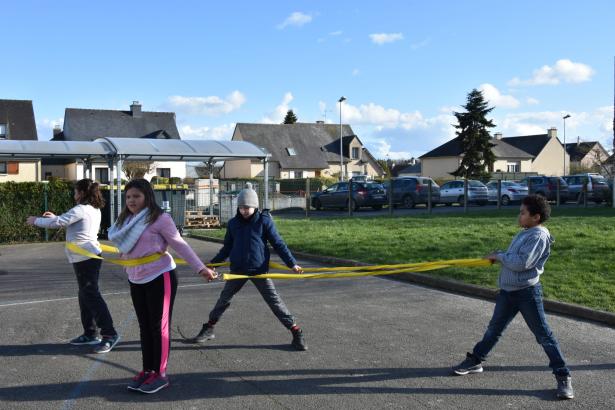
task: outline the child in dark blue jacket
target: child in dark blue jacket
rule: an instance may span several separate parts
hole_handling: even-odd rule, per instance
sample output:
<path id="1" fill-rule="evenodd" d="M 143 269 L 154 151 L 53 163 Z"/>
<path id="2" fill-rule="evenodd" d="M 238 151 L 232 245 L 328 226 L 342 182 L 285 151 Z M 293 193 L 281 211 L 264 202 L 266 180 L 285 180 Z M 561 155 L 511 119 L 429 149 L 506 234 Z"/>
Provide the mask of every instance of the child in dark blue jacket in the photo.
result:
<path id="1" fill-rule="evenodd" d="M 283 260 L 287 266 L 297 273 L 303 272 L 276 229 L 274 222 L 268 212 L 258 212 L 258 194 L 252 189 L 251 184 L 247 184 L 246 188 L 240 191 L 238 198 L 238 213 L 228 223 L 223 247 L 210 263 L 218 263 L 230 258 L 230 272 L 248 275 L 255 275 L 267 273 L 269 268 L 270 254 L 267 242 L 269 242 Z M 270 279 L 249 279 L 256 287 L 275 315 L 286 328 L 290 330 L 293 336 L 291 345 L 298 350 L 307 350 L 302 331 L 277 292 L 273 283 Z M 215 337 L 213 329 L 226 309 L 230 306 L 231 299 L 244 285 L 248 279 L 240 279 L 227 281 L 214 308 L 209 315 L 209 321 L 203 325 L 201 330 L 197 336 L 190 340 L 195 343 L 201 343 Z"/>

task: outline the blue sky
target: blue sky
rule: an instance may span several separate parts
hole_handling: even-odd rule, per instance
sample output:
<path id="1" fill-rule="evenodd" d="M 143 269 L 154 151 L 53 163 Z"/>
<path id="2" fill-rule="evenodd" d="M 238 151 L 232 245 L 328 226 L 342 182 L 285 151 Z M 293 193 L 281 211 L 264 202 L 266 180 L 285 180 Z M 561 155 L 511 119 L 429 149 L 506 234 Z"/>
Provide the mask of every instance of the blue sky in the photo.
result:
<path id="1" fill-rule="evenodd" d="M 509 136 L 545 133 L 548 127 L 557 127 L 561 138 L 564 113 L 572 115 L 566 122 L 566 140 L 597 140 L 612 149 L 613 91 L 613 59 L 615 55 L 615 2 L 607 0 L 579 2 L 560 0 L 500 2 L 488 1 L 244 1 L 227 2 L 209 1 L 133 1 L 129 2 L 37 1 L 24 0 L 3 3 L 1 33 L 4 60 L 0 67 L 0 98 L 33 100 L 40 141 L 50 139 L 54 123 L 62 123 L 65 108 L 127 109 L 133 99 L 141 102 L 145 111 L 176 111 L 179 131 L 183 139 L 230 139 L 236 122 L 281 122 L 287 109 L 293 109 L 301 122 L 339 122 L 338 98 L 343 95 L 349 99 L 342 106 L 342 116 L 377 158 L 402 158 L 421 155 L 454 136 L 452 111 L 459 110 L 472 88 L 482 89 L 493 107 L 494 131 Z"/>

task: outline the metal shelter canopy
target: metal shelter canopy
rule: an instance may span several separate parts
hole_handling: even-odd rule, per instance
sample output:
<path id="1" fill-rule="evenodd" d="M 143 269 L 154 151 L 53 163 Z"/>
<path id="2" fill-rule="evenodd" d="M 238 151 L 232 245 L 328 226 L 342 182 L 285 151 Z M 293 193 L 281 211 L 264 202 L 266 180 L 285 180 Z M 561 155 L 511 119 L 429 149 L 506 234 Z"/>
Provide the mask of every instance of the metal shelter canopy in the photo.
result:
<path id="1" fill-rule="evenodd" d="M 49 158 L 73 158 L 78 159 L 107 158 L 113 155 L 108 144 L 97 143 L 82 141 L 45 141 L 23 140 L 2 140 L 0 143 L 0 158 L 32 159 Z"/>
<path id="2" fill-rule="evenodd" d="M 222 161 L 257 158 L 262 160 L 264 164 L 264 180 L 268 182 L 268 159 L 270 155 L 250 142 L 242 141 L 183 140 L 171 139 L 121 138 L 98 138 L 93 142 L 83 141 L 44 141 L 22 140 L 0 140 L 0 158 L 40 159 L 45 158 L 71 158 L 83 160 L 89 169 L 93 160 L 102 159 L 107 161 L 112 173 L 116 168 L 117 198 L 117 206 L 114 206 L 114 196 L 115 187 L 111 185 L 110 205 L 111 219 L 112 223 L 116 214 L 121 208 L 121 173 L 123 160 L 180 161 L 203 160 L 213 167 L 213 161 Z M 268 203 L 268 184 L 265 184 L 264 208 Z"/>
<path id="3" fill-rule="evenodd" d="M 251 143 L 244 141 L 187 140 L 164 139 L 126 138 L 102 138 L 94 141 L 100 143 L 109 143 L 114 153 L 114 157 L 120 156 L 124 159 L 138 160 L 185 161 L 207 159 L 225 160 L 254 158 L 265 159 L 269 155 Z"/>

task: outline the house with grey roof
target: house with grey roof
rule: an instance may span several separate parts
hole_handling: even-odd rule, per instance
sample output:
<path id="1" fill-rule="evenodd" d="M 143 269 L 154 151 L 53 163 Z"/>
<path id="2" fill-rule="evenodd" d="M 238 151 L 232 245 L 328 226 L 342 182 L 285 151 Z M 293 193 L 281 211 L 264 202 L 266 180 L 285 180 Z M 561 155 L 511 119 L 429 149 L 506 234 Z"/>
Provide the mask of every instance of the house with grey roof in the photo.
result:
<path id="1" fill-rule="evenodd" d="M 38 139 L 32 100 L 20 100 L 0 99 L 0 140 L 36 140 Z M 40 161 L 0 161 L 0 182 L 15 181 L 13 182 L 39 181 L 41 177 L 40 166 Z"/>
<path id="2" fill-rule="evenodd" d="M 490 172 L 521 173 L 534 173 L 548 175 L 563 175 L 564 161 L 566 162 L 566 169 L 569 169 L 569 156 L 565 151 L 563 146 L 557 137 L 557 129 L 553 127 L 545 134 L 510 137 L 503 137 L 501 133 L 494 134 L 492 149 L 496 159 Z M 422 166 L 422 175 L 440 179 L 453 179 L 452 173 L 460 166 L 463 155 L 460 138 L 456 137 L 420 157 Z"/>
<path id="3" fill-rule="evenodd" d="M 130 106 L 130 111 L 114 110 L 69 108 L 65 109 L 63 129 L 58 127 L 54 128 L 52 141 L 93 141 L 98 138 L 108 137 L 121 138 L 181 139 L 176 124 L 175 113 L 143 111 L 141 104 L 135 100 Z M 43 159 L 43 171 L 46 178 L 53 176 L 71 180 L 83 178 L 84 172 L 82 164 L 69 160 Z M 155 162 L 152 172 L 146 174 L 144 178 L 149 179 L 153 176 L 185 178 L 186 174 L 185 162 Z M 108 183 L 114 179 L 116 175 L 111 175 L 108 167 L 105 163 L 99 162 L 92 165 L 92 177 L 99 182 Z"/>
<path id="4" fill-rule="evenodd" d="M 586 141 L 582 142 L 578 136 L 577 142 L 567 143 L 565 148 L 570 157 L 570 169 L 566 173 L 571 173 L 578 172 L 582 170 L 590 170 L 596 172 L 601 172 L 604 164 L 610 156 L 606 149 L 597 141 Z"/>
<path id="5" fill-rule="evenodd" d="M 317 123 L 268 124 L 237 123 L 232 137 L 233 141 L 248 141 L 262 148 L 271 155 L 268 172 L 271 177 L 282 179 L 317 177 L 339 177 L 341 168 L 345 176 L 368 175 L 372 177 L 381 177 L 385 172 L 348 124 L 342 125 L 341 152 L 340 156 L 340 125 Z M 221 172 L 221 178 L 251 178 L 264 176 L 264 168 L 262 162 L 243 160 L 226 162 Z"/>

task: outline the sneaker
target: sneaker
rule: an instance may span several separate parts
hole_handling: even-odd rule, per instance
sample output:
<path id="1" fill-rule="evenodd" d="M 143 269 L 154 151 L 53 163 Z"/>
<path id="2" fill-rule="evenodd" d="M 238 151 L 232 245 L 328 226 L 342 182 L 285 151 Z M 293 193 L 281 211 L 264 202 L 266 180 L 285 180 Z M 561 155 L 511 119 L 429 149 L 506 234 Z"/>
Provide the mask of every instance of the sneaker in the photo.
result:
<path id="1" fill-rule="evenodd" d="M 120 335 L 116 335 L 114 336 L 105 336 L 103 337 L 101 342 L 94 348 L 93 352 L 96 353 L 106 353 L 112 350 L 114 346 L 118 343 L 120 339 Z"/>
<path id="2" fill-rule="evenodd" d="M 571 381 L 571 375 L 566 375 L 564 376 L 556 376 L 557 384 L 557 397 L 560 399 L 574 399 L 574 393 Z"/>
<path id="3" fill-rule="evenodd" d="M 206 341 L 206 340 L 210 340 L 215 338 L 214 329 L 214 327 L 208 323 L 204 323 L 201 330 L 194 338 L 188 340 L 190 341 L 188 342 L 197 343 L 202 343 Z"/>
<path id="4" fill-rule="evenodd" d="M 293 336 L 293 339 L 291 343 L 292 347 L 299 351 L 305 351 L 307 350 L 307 346 L 304 339 L 303 333 L 301 329 L 296 329 L 298 330 L 291 331 Z"/>
<path id="5" fill-rule="evenodd" d="M 467 353 L 466 359 L 458 365 L 453 367 L 453 372 L 458 375 L 464 375 L 483 372 L 483 368 L 481 364 L 471 353 Z"/>
<path id="6" fill-rule="evenodd" d="M 135 391 L 138 391 L 139 387 L 146 381 L 149 376 L 151 372 L 142 371 L 141 372 L 134 377 L 133 377 L 132 381 L 128 384 L 127 389 Z"/>
<path id="7" fill-rule="evenodd" d="M 68 342 L 72 345 L 95 345 L 100 343 L 101 342 L 101 338 L 97 336 L 87 336 L 84 334 L 73 339 Z"/>
<path id="8" fill-rule="evenodd" d="M 146 380 L 135 390 L 137 390 L 143 393 L 150 394 L 155 393 L 164 388 L 169 386 L 169 382 L 167 378 L 159 375 L 157 372 L 150 372 Z"/>

